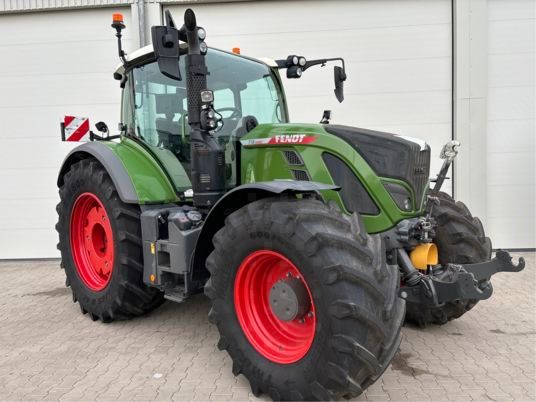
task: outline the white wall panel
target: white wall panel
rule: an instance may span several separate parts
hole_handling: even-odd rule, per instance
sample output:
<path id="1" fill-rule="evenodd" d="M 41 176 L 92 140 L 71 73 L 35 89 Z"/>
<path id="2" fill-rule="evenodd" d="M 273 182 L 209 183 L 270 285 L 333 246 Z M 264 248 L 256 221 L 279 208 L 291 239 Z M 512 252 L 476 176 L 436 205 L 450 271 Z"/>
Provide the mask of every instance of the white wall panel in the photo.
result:
<path id="1" fill-rule="evenodd" d="M 489 84 L 488 93 L 488 143 L 487 147 L 488 185 L 488 230 L 495 247 L 532 248 L 536 247 L 536 212 L 535 193 L 536 189 L 535 142 L 536 133 L 535 122 L 535 77 L 536 73 L 535 58 L 535 2 L 531 0 L 489 0 L 488 7 L 489 54 L 488 61 Z"/>
<path id="2" fill-rule="evenodd" d="M 113 72 L 118 62 L 115 36 L 110 24 L 112 9 L 88 9 L 76 11 L 62 11 L 41 13 L 0 15 L 0 112 L 0 258 L 22 258 L 57 257 L 57 235 L 54 228 L 57 218 L 55 207 L 58 201 L 56 179 L 60 165 L 68 151 L 77 144 L 62 143 L 60 139 L 59 124 L 64 114 L 70 114 L 90 117 L 92 124 L 102 119 L 113 129 L 118 121 L 120 93 L 118 82 L 113 79 Z M 131 30 L 130 8 L 123 8 L 126 24 Z M 125 38 L 126 49 L 130 48 L 130 35 L 127 27 Z"/>

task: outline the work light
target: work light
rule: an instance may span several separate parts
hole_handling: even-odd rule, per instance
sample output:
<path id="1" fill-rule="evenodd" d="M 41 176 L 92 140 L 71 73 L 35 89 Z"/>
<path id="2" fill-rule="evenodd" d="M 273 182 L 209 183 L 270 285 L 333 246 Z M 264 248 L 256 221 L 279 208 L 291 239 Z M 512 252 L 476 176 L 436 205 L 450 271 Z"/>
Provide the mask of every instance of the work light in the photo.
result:
<path id="1" fill-rule="evenodd" d="M 213 91 L 209 90 L 204 90 L 202 91 L 201 92 L 201 101 L 204 103 L 212 103 L 214 100 L 214 96 Z"/>
<path id="2" fill-rule="evenodd" d="M 292 66 L 287 69 L 287 78 L 300 78 L 302 74 L 302 70 L 300 67 L 296 66 Z"/>

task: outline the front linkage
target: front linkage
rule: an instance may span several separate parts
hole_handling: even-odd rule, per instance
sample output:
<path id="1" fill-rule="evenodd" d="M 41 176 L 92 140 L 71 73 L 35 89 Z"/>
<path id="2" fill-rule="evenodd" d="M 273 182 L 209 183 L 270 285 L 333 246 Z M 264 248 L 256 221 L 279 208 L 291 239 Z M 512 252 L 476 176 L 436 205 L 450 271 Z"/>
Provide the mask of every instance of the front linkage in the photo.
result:
<path id="1" fill-rule="evenodd" d="M 431 307 L 437 307 L 449 302 L 460 300 L 484 300 L 490 297 L 493 290 L 489 282 L 491 276 L 499 272 L 518 272 L 524 269 L 525 261 L 523 257 L 519 258 L 517 265 L 512 264 L 512 258 L 508 252 L 499 250 L 491 261 L 472 264 L 447 264 L 445 268 L 440 265 L 433 268 L 430 275 L 423 275 L 413 267 L 408 265 L 409 259 L 402 258 L 400 262 L 405 271 L 411 271 L 413 281 L 405 283 L 409 285 L 398 290 L 401 297 L 409 302 L 427 305 Z"/>
<path id="2" fill-rule="evenodd" d="M 476 301 L 488 299 L 492 295 L 493 289 L 490 282 L 491 276 L 499 272 L 518 272 L 524 269 L 525 261 L 523 257 L 519 258 L 517 265 L 512 264 L 512 258 L 508 252 L 498 249 L 495 258 L 489 261 L 467 264 L 458 264 L 448 263 L 444 266 L 439 264 L 431 266 L 427 276 L 414 266 L 404 247 L 399 247 L 391 258 L 397 261 L 402 270 L 405 286 L 400 288 L 399 295 L 408 302 L 431 308 L 439 307 L 447 303 L 462 300 L 472 300 Z M 387 244 L 393 244 L 391 239 L 396 237 L 398 245 L 405 243 L 415 247 L 415 243 L 430 244 L 435 234 L 436 223 L 432 215 L 433 207 L 440 204 L 440 190 L 452 162 L 457 155 L 460 144 L 456 141 L 449 141 L 443 148 L 440 155 L 444 162 L 433 187 L 428 195 L 424 216 L 420 218 L 401 222 L 395 230 L 395 236 L 387 238 Z"/>

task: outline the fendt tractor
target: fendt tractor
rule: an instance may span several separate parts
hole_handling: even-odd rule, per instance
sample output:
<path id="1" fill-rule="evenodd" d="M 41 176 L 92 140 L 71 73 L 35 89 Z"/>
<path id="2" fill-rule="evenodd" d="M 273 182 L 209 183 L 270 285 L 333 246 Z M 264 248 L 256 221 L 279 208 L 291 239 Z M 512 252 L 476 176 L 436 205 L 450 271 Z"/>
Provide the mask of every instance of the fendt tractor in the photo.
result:
<path id="1" fill-rule="evenodd" d="M 501 271 L 518 272 L 526 265 L 522 259 L 515 263 L 507 252 L 499 250 L 491 260 L 492 247 L 479 219 L 472 216 L 467 207 L 440 190 L 460 144 L 452 140 L 442 149 L 443 166 L 430 186 L 430 147 L 419 139 L 330 123 L 328 110 L 319 124 L 291 124 L 279 70 L 286 70 L 287 78 L 300 78 L 309 68 L 334 62 L 335 96 L 342 102 L 346 72 L 343 58 L 308 60 L 295 54 L 279 60 L 259 60 L 206 46 L 206 30 L 198 26 L 192 9 L 186 10 L 181 28 L 167 12 L 164 25 L 151 28 L 152 44 L 127 55 L 120 44 L 124 25 L 121 14 L 114 14 L 112 26 L 116 31 L 121 62 L 114 75 L 122 89 L 120 134 L 111 136 L 105 122 L 96 123 L 97 132 L 67 155 L 59 174 L 59 251 L 74 301 L 94 320 L 105 322 L 144 315 L 168 300 L 181 303 L 202 290 L 213 302 L 208 318 L 220 331 L 219 348 L 230 353 L 234 375 L 244 374 L 255 395 L 265 393 L 275 400 L 328 400 L 358 396 L 382 374 L 398 351 L 404 320 L 422 326 L 445 323 L 459 317 L 492 294 L 491 275 Z"/>

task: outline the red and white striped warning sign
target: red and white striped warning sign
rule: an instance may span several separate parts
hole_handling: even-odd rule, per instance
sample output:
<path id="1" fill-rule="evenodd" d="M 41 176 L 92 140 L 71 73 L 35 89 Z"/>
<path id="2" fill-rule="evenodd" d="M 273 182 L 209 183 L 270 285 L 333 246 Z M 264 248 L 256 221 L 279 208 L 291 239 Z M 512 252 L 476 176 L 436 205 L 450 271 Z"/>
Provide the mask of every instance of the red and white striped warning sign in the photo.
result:
<path id="1" fill-rule="evenodd" d="M 64 120 L 65 138 L 66 141 L 82 141 L 83 138 L 89 135 L 90 124 L 89 123 L 89 119 L 84 117 L 68 116 L 64 116 Z M 89 138 L 85 139 L 88 140 Z"/>

